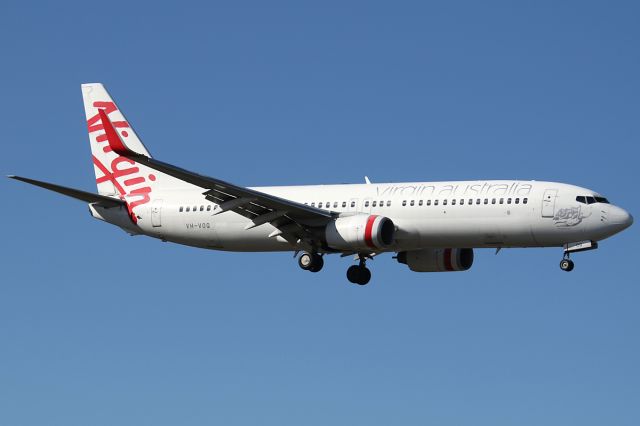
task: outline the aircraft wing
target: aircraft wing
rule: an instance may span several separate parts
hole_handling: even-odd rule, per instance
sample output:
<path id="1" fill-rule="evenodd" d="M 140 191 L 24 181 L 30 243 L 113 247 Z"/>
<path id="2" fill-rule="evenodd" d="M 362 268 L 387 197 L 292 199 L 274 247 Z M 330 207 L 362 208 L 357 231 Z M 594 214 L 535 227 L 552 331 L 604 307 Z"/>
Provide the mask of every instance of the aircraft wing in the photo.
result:
<path id="1" fill-rule="evenodd" d="M 215 214 L 230 210 L 253 220 L 268 214 L 275 217 L 278 212 L 298 223 L 311 226 L 325 224 L 335 215 L 331 212 L 327 211 L 244 187 L 229 183 L 219 179 L 198 174 L 158 160 L 144 156 L 118 153 L 139 163 L 207 190 L 202 194 L 208 199 L 220 205 Z"/>
<path id="2" fill-rule="evenodd" d="M 218 208 L 214 214 L 232 211 L 248 218 L 247 229 L 266 223 L 270 223 L 280 231 L 270 236 L 279 235 L 293 243 L 299 240 L 309 241 L 313 238 L 310 228 L 324 225 L 338 215 L 336 213 L 316 208 L 227 182 L 219 179 L 198 174 L 170 164 L 140 154 L 128 148 L 115 130 L 104 110 L 99 110 L 100 115 L 110 147 L 118 154 L 148 167 L 204 189 L 203 195 L 209 200 L 218 204 Z"/>
<path id="3" fill-rule="evenodd" d="M 99 203 L 106 207 L 113 207 L 124 206 L 125 202 L 122 200 L 109 197 L 71 188 L 23 177 L 12 175 L 8 175 L 9 178 L 17 180 L 37 186 L 89 203 Z"/>

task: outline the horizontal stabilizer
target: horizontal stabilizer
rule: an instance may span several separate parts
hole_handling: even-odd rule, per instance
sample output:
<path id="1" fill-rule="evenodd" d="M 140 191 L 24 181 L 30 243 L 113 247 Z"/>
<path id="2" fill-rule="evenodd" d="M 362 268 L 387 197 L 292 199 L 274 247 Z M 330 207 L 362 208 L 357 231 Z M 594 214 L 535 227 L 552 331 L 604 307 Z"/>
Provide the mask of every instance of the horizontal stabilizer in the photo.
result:
<path id="1" fill-rule="evenodd" d="M 21 181 L 53 191 L 88 203 L 99 203 L 106 207 L 115 207 L 125 205 L 124 201 L 117 199 L 88 192 L 41 181 L 13 175 L 8 175 L 9 178 Z"/>

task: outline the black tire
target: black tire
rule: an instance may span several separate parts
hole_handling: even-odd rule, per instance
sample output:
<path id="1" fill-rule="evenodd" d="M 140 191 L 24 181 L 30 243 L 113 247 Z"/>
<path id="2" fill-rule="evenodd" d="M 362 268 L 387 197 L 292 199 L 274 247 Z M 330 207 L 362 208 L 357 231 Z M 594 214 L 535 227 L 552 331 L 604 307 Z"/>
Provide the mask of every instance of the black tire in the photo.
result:
<path id="1" fill-rule="evenodd" d="M 573 261 L 569 259 L 563 259 L 560 263 L 560 268 L 564 271 L 569 272 L 573 270 L 575 265 Z"/>
<path id="2" fill-rule="evenodd" d="M 370 282 L 371 277 L 371 273 L 369 269 L 363 266 L 353 265 L 347 269 L 347 279 L 352 283 L 360 285 L 365 285 Z"/>
<path id="3" fill-rule="evenodd" d="M 360 269 L 357 265 L 353 265 L 348 268 L 347 273 L 347 279 L 352 283 L 356 284 L 358 283 L 359 275 L 359 269 Z"/>
<path id="4" fill-rule="evenodd" d="M 298 259 L 298 263 L 301 269 L 306 270 L 310 270 L 314 262 L 313 261 L 313 255 L 309 253 L 305 252 L 303 252 Z"/>
<path id="5" fill-rule="evenodd" d="M 574 269 L 574 265 L 575 266 L 573 261 L 571 260 L 569 260 L 569 269 L 566 271 L 568 272 L 572 271 Z"/>
<path id="6" fill-rule="evenodd" d="M 318 272 L 322 269 L 324 265 L 324 261 L 322 256 L 318 254 L 314 254 L 312 257 L 312 262 L 311 266 L 308 270 L 314 273 Z"/>
<path id="7" fill-rule="evenodd" d="M 359 273 L 359 279 L 357 283 L 360 285 L 364 285 L 368 284 L 371 278 L 371 273 L 369 269 L 365 267 L 361 267 Z"/>

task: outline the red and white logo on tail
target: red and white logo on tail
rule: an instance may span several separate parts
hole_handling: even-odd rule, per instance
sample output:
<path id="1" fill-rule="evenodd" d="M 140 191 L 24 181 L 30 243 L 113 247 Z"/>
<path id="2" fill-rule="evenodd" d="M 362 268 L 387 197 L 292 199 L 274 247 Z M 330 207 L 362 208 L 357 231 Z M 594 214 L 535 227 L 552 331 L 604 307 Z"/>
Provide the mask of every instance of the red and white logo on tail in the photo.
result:
<path id="1" fill-rule="evenodd" d="M 174 185 L 178 183 L 171 176 L 165 175 L 117 154 L 111 148 L 98 110 L 103 110 L 107 115 L 113 126 L 129 149 L 145 156 L 150 157 L 149 153 L 121 111 L 101 83 L 82 84 L 83 98 L 97 186 L 99 194 L 116 197 L 126 201 L 133 221 L 137 222 L 136 208 L 149 203 L 154 192 L 161 184 L 165 187 Z"/>

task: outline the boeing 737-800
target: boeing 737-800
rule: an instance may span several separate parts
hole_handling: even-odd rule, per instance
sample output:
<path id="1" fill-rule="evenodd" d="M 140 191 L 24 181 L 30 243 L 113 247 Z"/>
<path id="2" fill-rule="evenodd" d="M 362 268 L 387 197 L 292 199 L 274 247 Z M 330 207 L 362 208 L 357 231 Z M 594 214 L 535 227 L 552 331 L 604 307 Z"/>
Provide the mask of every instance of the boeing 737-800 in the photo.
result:
<path id="1" fill-rule="evenodd" d="M 561 270 L 571 271 L 574 266 L 569 254 L 597 248 L 598 242 L 632 225 L 632 216 L 621 208 L 610 204 L 605 197 L 591 190 L 563 183 L 507 180 L 493 181 L 422 182 L 378 184 L 367 182 L 363 184 L 267 187 L 247 188 L 180 168 L 153 158 L 101 83 L 81 85 L 98 192 L 92 193 L 16 176 L 9 176 L 86 202 L 93 217 L 117 226 L 132 235 L 145 235 L 165 241 L 208 249 L 244 252 L 291 251 L 296 254 L 300 268 L 313 272 L 321 271 L 326 254 L 352 256 L 357 263 L 348 268 L 347 280 L 362 285 L 369 283 L 372 274 L 366 266 L 367 260 L 381 253 L 395 252 L 397 261 L 418 272 L 465 271 L 473 265 L 473 248 L 562 247 L 564 255 L 560 263 Z"/>

